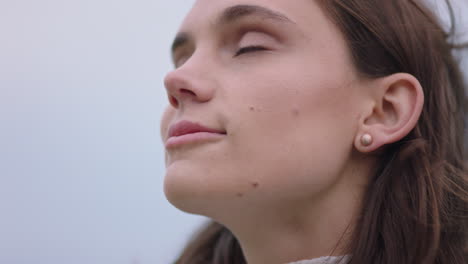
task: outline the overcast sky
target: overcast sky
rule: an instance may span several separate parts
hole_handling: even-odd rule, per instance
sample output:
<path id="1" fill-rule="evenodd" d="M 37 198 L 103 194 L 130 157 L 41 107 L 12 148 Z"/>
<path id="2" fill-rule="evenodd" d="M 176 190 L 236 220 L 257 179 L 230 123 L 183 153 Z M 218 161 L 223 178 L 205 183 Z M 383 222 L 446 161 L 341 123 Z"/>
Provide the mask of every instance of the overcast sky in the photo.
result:
<path id="1" fill-rule="evenodd" d="M 201 218 L 181 213 L 169 204 L 162 193 L 163 163 L 163 149 L 159 136 L 159 120 L 166 98 L 162 82 L 164 74 L 172 68 L 169 56 L 169 46 L 181 20 L 193 1 L 181 0 L 162 1 L 148 0 L 74 0 L 16 0 L 12 1 L 2 0 L 0 4 L 0 241 L 0 263 L 18 264 L 111 263 L 170 263 Z"/>
<path id="2" fill-rule="evenodd" d="M 170 263 L 194 229 L 205 219 L 180 212 L 167 202 L 161 189 L 164 172 L 163 149 L 159 136 L 159 121 L 166 99 L 162 81 L 165 73 L 172 68 L 169 57 L 169 46 L 181 20 L 190 7 L 193 0 L 160 1 L 156 0 L 41 0 L 0 0 L 0 263 L 19 264 L 123 264 Z"/>

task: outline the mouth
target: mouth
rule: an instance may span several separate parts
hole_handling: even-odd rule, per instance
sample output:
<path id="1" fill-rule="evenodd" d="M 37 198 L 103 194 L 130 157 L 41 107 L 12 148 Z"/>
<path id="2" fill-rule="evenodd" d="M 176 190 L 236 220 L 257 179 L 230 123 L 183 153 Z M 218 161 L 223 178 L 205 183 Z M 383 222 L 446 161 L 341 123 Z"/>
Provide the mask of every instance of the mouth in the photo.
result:
<path id="1" fill-rule="evenodd" d="M 207 127 L 200 124 L 188 121 L 181 121 L 176 123 L 169 128 L 168 137 L 166 141 L 165 145 L 167 149 L 173 148 L 193 143 L 197 143 L 218 140 L 226 135 L 226 131 L 221 130 Z"/>

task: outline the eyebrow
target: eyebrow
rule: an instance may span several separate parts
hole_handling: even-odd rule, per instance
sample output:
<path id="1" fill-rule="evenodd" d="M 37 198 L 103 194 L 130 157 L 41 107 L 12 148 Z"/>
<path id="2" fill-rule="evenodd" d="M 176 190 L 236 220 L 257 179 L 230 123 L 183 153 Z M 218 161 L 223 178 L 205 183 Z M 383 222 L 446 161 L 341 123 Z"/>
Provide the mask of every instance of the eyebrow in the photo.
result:
<path id="1" fill-rule="evenodd" d="M 232 23 L 242 18 L 249 16 L 256 16 L 263 19 L 267 19 L 274 20 L 279 22 L 283 22 L 294 23 L 286 16 L 278 12 L 261 6 L 253 5 L 237 5 L 228 8 L 224 10 L 217 20 L 217 24 L 227 24 Z"/>
<path id="2" fill-rule="evenodd" d="M 246 17 L 253 16 L 278 22 L 296 24 L 291 20 L 287 16 L 280 13 L 264 7 L 255 5 L 236 5 L 231 7 L 226 8 L 216 20 L 214 25 L 222 25 L 231 24 L 241 19 Z M 192 38 L 190 34 L 185 32 L 180 32 L 182 33 L 178 33 L 172 44 L 171 49 L 172 53 L 180 47 L 185 45 L 190 42 Z"/>

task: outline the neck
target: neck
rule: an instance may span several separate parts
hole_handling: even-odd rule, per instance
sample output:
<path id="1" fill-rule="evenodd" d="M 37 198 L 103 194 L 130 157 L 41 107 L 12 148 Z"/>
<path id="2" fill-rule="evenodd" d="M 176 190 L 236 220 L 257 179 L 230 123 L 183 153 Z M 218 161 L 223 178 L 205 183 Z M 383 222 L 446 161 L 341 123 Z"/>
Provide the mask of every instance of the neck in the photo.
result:
<path id="1" fill-rule="evenodd" d="M 278 206 L 269 210 L 256 208 L 255 212 L 242 212 L 242 222 L 237 218 L 232 221 L 222 221 L 230 229 L 239 241 L 248 264 L 274 263 L 282 264 L 307 259 L 311 259 L 326 256 L 340 256 L 349 254 L 347 248 L 357 219 L 360 212 L 360 208 L 366 185 L 352 177 L 343 177 L 343 179 L 325 193 L 301 202 L 295 201 L 286 206 Z"/>

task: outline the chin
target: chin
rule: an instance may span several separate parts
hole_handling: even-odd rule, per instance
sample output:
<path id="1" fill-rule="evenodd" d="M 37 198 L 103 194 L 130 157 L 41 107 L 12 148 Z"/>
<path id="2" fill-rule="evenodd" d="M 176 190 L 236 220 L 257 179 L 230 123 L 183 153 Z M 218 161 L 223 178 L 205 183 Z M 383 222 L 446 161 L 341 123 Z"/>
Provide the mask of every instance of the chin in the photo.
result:
<path id="1" fill-rule="evenodd" d="M 192 162 L 188 160 L 174 162 L 167 168 L 164 180 L 164 192 L 167 199 L 173 206 L 184 212 L 192 214 L 200 215 L 215 219 L 225 215 L 228 215 L 240 208 L 245 208 L 247 199 L 240 199 L 236 194 L 240 192 L 245 192 L 248 187 L 239 182 L 238 175 L 229 174 L 226 170 L 222 169 L 208 168 L 198 163 Z"/>
<path id="2" fill-rule="evenodd" d="M 216 196 L 216 191 L 215 182 L 206 175 L 206 169 L 198 168 L 190 165 L 188 161 L 179 161 L 167 167 L 166 174 L 164 180 L 164 192 L 167 199 L 172 205 L 182 211 L 193 214 L 206 215 L 206 208 L 209 208 L 213 206 L 213 201 L 219 201 Z"/>
<path id="3" fill-rule="evenodd" d="M 188 213 L 194 213 L 195 201 L 199 195 L 200 191 L 200 186 L 196 186 L 202 183 L 197 184 L 195 180 L 190 178 L 193 177 L 192 173 L 187 173 L 187 171 L 184 172 L 181 168 L 172 165 L 167 168 L 166 173 L 164 180 L 164 193 L 167 199 L 172 205 L 181 210 Z"/>

